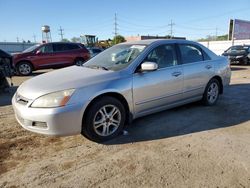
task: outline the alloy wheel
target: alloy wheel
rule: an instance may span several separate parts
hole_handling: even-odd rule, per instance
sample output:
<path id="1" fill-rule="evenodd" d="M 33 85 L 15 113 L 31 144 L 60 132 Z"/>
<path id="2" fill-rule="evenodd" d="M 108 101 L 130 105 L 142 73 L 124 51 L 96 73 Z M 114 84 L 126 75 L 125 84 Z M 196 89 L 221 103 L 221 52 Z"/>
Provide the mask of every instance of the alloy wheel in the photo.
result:
<path id="1" fill-rule="evenodd" d="M 219 93 L 219 87 L 216 82 L 213 82 L 209 87 L 207 91 L 207 100 L 210 101 L 208 102 L 212 104 L 213 103 L 217 100 Z"/>
<path id="2" fill-rule="evenodd" d="M 121 113 L 119 109 L 119 108 L 114 105 L 106 105 L 104 106 L 98 110 L 94 117 L 93 126 L 95 133 L 101 136 L 106 136 L 104 137 L 111 135 L 119 128 L 121 121 Z"/>
<path id="3" fill-rule="evenodd" d="M 21 64 L 18 69 L 19 69 L 19 71 L 22 75 L 26 75 L 30 74 L 31 70 L 31 67 L 27 64 Z"/>

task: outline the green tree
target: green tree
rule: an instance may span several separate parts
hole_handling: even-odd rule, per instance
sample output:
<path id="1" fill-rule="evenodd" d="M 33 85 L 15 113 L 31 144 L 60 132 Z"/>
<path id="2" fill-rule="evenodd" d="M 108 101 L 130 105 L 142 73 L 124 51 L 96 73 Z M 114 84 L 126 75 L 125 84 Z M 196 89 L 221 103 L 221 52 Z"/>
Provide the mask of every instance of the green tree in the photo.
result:
<path id="1" fill-rule="evenodd" d="M 226 35 L 221 35 L 217 37 L 217 40 L 228 40 L 228 34 L 224 34 Z"/>
<path id="2" fill-rule="evenodd" d="M 73 42 L 77 42 L 80 43 L 81 42 L 81 38 L 79 37 L 74 37 L 70 40 Z"/>
<path id="3" fill-rule="evenodd" d="M 65 38 L 60 41 L 62 42 L 69 42 L 71 41 Z"/>
<path id="4" fill-rule="evenodd" d="M 112 45 L 118 44 L 126 41 L 124 37 L 120 35 L 118 35 L 114 37 L 112 41 Z"/>
<path id="5" fill-rule="evenodd" d="M 223 40 L 221 41 L 226 40 L 228 40 L 228 34 L 224 34 L 226 35 L 222 35 L 215 37 L 217 36 L 213 36 L 209 35 L 204 38 L 199 39 L 197 40 L 201 42 L 204 41 L 210 41 Z"/>

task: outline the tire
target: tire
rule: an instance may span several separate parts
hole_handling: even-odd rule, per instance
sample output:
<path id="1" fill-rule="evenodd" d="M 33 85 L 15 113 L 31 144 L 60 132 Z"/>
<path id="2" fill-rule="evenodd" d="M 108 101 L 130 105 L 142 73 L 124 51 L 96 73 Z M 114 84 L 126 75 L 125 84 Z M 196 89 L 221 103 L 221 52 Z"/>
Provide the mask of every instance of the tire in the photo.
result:
<path id="1" fill-rule="evenodd" d="M 242 60 L 242 64 L 244 65 L 248 65 L 248 58 L 246 58 Z"/>
<path id="2" fill-rule="evenodd" d="M 88 109 L 85 116 L 84 117 L 82 125 L 82 134 L 89 139 L 96 142 L 102 142 L 107 141 L 117 136 L 122 130 L 124 126 L 125 122 L 126 112 L 124 107 L 120 101 L 115 98 L 107 96 L 105 96 L 95 101 Z"/>
<path id="3" fill-rule="evenodd" d="M 78 66 L 82 66 L 85 62 L 86 61 L 82 58 L 76 58 L 74 62 L 74 64 Z"/>
<path id="4" fill-rule="evenodd" d="M 220 87 L 219 81 L 217 79 L 213 78 L 214 79 L 211 79 L 207 85 L 203 95 L 203 99 L 202 100 L 203 104 L 207 106 L 212 106 L 216 104 L 219 97 Z"/>
<path id="5" fill-rule="evenodd" d="M 31 74 L 33 69 L 32 65 L 31 64 L 31 63 L 23 61 L 23 62 L 18 63 L 17 68 L 16 66 L 16 70 L 18 74 L 18 75 L 25 76 L 27 76 Z"/>

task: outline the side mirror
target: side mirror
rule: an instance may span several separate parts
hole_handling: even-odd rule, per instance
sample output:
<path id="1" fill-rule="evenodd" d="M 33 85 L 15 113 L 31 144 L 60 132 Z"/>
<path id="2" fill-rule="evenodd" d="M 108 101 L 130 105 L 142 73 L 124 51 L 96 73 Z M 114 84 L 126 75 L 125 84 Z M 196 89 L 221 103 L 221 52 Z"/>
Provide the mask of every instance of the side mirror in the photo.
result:
<path id="1" fill-rule="evenodd" d="M 36 53 L 36 55 L 38 55 L 42 53 L 40 50 L 37 50 Z"/>
<path id="2" fill-rule="evenodd" d="M 158 69 L 158 64 L 157 64 L 154 62 L 143 62 L 141 65 L 141 71 L 154 71 Z"/>
<path id="3" fill-rule="evenodd" d="M 227 52 L 225 50 L 222 54 L 223 56 L 227 56 Z"/>

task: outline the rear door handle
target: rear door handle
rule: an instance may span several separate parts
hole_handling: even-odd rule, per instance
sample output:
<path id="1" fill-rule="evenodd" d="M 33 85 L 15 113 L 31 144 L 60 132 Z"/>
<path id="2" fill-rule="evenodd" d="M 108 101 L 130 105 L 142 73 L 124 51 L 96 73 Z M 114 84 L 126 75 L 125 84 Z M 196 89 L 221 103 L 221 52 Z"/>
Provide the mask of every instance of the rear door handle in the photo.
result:
<path id="1" fill-rule="evenodd" d="M 210 65 L 206 65 L 205 68 L 207 69 L 211 69 L 213 67 Z"/>
<path id="2" fill-rule="evenodd" d="M 181 75 L 183 73 L 179 72 L 174 72 L 173 71 L 172 76 L 177 77 Z"/>

